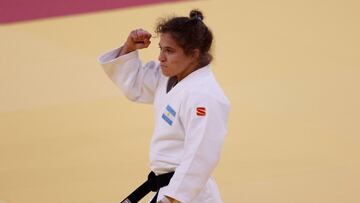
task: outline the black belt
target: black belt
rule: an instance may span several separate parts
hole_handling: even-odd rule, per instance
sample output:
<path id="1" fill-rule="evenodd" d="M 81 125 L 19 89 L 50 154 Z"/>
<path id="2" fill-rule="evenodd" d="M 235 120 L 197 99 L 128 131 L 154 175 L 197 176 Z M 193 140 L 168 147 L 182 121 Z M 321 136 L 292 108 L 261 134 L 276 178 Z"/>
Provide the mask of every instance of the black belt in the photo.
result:
<path id="1" fill-rule="evenodd" d="M 149 193 L 151 192 L 149 191 L 157 192 L 155 196 L 150 203 L 156 203 L 158 194 L 158 192 L 160 188 L 168 185 L 174 173 L 174 172 L 167 173 L 156 176 L 154 172 L 151 171 L 148 176 L 148 178 L 146 182 L 145 182 L 135 190 L 127 197 L 120 203 L 136 203 L 139 201 Z"/>

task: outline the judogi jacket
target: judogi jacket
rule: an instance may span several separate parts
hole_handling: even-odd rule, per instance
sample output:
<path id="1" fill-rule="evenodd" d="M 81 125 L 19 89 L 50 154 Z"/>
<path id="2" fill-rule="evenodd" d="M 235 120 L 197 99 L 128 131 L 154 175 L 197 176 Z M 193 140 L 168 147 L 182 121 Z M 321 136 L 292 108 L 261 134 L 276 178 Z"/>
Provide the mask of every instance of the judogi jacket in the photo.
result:
<path id="1" fill-rule="evenodd" d="M 123 92 L 130 101 L 152 104 L 155 108 L 155 127 L 152 137 L 150 148 L 150 169 L 157 174 L 161 174 L 173 171 L 175 172 L 168 186 L 161 188 L 159 192 L 159 200 L 165 195 L 174 198 L 183 203 L 222 203 L 216 183 L 210 175 L 220 159 L 221 150 L 227 130 L 228 116 L 230 105 L 227 98 L 218 84 L 211 70 L 210 65 L 198 69 L 187 76 L 179 82 L 167 93 L 167 86 L 170 78 L 163 75 L 158 62 L 152 61 L 143 65 L 139 58 L 137 51 L 116 57 L 120 49 L 115 49 L 100 56 L 98 60 L 108 76 Z"/>

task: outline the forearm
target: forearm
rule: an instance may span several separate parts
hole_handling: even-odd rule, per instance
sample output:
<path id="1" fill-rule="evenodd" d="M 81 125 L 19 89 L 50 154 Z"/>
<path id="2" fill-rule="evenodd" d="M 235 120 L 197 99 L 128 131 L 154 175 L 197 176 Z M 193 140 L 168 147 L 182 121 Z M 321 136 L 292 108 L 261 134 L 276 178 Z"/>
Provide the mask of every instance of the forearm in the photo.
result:
<path id="1" fill-rule="evenodd" d="M 126 42 L 120 49 L 116 57 L 116 58 L 122 55 L 124 55 L 131 52 L 137 50 L 133 48 L 130 48 L 127 44 Z"/>

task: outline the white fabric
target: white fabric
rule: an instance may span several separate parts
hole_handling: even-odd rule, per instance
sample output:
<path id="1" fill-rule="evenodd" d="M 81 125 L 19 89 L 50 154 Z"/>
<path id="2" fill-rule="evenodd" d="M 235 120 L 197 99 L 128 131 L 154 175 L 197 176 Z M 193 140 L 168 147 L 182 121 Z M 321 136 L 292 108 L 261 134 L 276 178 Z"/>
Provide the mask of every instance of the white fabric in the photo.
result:
<path id="1" fill-rule="evenodd" d="M 219 160 L 224 139 L 227 132 L 227 123 L 230 104 L 213 75 L 209 65 L 195 71 L 183 79 L 170 91 L 166 93 L 167 82 L 169 78 L 163 75 L 158 62 L 151 61 L 143 66 L 136 51 L 115 58 L 120 49 L 116 49 L 101 55 L 98 59 L 107 75 L 124 93 L 131 101 L 153 104 L 155 108 L 155 126 L 150 147 L 150 168 L 157 174 L 176 171 L 168 186 L 161 188 L 159 193 L 158 200 L 162 199 L 164 195 L 169 196 L 183 203 L 218 203 L 222 202 L 217 186 L 211 175 Z M 197 107 L 204 107 L 206 115 L 202 116 L 198 114 Z"/>
<path id="2" fill-rule="evenodd" d="M 162 198 L 161 200 L 156 203 L 171 203 L 169 199 L 165 198 Z"/>

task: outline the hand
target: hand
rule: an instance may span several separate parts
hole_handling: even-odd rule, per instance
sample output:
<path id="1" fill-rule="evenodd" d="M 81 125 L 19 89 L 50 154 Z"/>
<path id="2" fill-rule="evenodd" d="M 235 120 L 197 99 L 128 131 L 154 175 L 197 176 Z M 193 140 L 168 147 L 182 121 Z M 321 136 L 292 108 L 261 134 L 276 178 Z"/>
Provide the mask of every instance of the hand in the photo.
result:
<path id="1" fill-rule="evenodd" d="M 131 32 L 128 37 L 127 40 L 123 46 L 121 50 L 119 55 L 122 55 L 136 50 L 139 49 L 147 48 L 151 43 L 150 38 L 151 38 L 151 34 L 148 32 L 142 29 L 138 29 L 131 31 Z"/>

